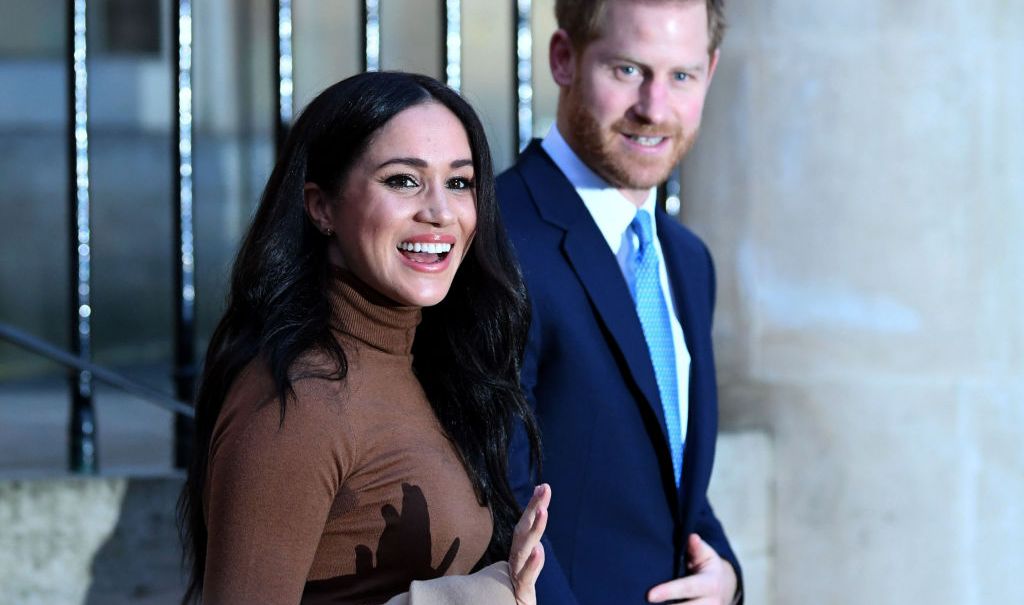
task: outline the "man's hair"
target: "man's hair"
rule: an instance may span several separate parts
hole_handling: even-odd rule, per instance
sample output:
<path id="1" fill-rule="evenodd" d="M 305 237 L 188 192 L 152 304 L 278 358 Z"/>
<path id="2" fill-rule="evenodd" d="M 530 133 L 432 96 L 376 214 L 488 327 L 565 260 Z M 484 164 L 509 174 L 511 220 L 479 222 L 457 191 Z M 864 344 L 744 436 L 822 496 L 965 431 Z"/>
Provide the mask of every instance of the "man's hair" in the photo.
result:
<path id="1" fill-rule="evenodd" d="M 556 0 L 555 11 L 558 26 L 567 32 L 574 48 L 581 49 L 600 36 L 606 10 L 609 2 L 644 2 L 655 3 L 676 2 L 680 3 L 701 1 L 699 0 Z M 725 28 L 724 7 L 725 0 L 705 0 L 708 17 L 709 47 L 708 52 L 712 53 L 720 47 Z"/>

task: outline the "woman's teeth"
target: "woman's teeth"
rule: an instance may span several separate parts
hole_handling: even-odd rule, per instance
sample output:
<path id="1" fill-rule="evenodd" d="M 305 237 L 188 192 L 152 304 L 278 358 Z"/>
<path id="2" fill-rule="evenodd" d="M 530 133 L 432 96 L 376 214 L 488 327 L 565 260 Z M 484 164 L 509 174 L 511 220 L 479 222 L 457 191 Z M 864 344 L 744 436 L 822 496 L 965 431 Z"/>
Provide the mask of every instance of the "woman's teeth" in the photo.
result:
<path id="1" fill-rule="evenodd" d="M 403 242 L 398 245 L 398 249 L 408 252 L 418 253 L 422 252 L 426 253 L 443 254 L 450 252 L 452 248 L 452 244 L 444 243 L 423 243 Z"/>

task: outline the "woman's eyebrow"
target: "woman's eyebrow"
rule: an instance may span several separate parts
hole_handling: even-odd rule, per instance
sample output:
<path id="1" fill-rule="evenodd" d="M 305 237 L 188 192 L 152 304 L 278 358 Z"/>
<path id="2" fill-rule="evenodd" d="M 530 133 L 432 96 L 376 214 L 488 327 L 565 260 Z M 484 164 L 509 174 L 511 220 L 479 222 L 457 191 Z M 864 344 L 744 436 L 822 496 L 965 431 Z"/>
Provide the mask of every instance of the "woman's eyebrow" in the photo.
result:
<path id="1" fill-rule="evenodd" d="M 381 163 L 378 167 L 378 169 L 389 165 L 396 164 L 408 165 L 422 168 L 427 167 L 428 163 L 423 159 L 412 157 L 397 157 L 395 158 L 389 159 Z"/>
<path id="2" fill-rule="evenodd" d="M 407 165 L 420 168 L 427 168 L 428 162 L 420 158 L 412 157 L 397 157 L 386 160 L 377 167 L 379 169 L 389 165 L 396 164 Z M 450 168 L 458 168 L 472 164 L 472 159 L 461 159 L 450 162 Z"/>

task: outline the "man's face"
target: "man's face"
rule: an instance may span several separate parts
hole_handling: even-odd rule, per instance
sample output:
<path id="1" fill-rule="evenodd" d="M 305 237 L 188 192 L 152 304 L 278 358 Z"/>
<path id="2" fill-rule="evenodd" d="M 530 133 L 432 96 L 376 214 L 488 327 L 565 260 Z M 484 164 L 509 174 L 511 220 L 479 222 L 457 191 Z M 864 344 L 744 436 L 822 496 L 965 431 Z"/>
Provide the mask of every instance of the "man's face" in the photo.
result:
<path id="1" fill-rule="evenodd" d="M 578 53 L 561 30 L 552 40 L 551 62 L 556 81 L 562 86 L 559 113 L 562 134 L 585 163 L 616 188 L 627 190 L 645 190 L 665 180 L 673 167 L 691 147 L 697 135 L 707 90 L 718 55 L 708 56 L 709 37 L 705 1 L 688 2 L 610 2 L 605 14 L 602 34 Z"/>

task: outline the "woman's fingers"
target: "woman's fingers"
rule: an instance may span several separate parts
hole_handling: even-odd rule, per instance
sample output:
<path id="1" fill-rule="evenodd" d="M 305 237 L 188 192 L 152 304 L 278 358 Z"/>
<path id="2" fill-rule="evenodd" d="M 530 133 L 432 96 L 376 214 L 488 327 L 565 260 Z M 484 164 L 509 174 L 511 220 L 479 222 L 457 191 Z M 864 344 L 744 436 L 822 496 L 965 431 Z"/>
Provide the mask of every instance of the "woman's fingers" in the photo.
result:
<path id="1" fill-rule="evenodd" d="M 529 586 L 531 590 L 535 584 L 543 567 L 545 558 L 545 553 L 543 545 L 538 543 L 532 549 L 524 565 L 517 578 L 522 585 Z"/>
<path id="2" fill-rule="evenodd" d="M 547 483 L 536 487 L 531 499 L 515 527 L 509 561 L 510 572 L 517 598 L 520 603 L 535 603 L 534 585 L 544 564 L 544 550 L 540 542 L 547 524 L 548 514 L 547 508 L 550 502 L 551 490 Z"/>
<path id="3" fill-rule="evenodd" d="M 513 588 L 517 605 L 537 605 L 535 584 L 544 565 L 544 550 L 542 544 L 537 544 L 532 549 L 519 575 L 513 577 Z"/>
<path id="4" fill-rule="evenodd" d="M 547 524 L 548 512 L 546 508 L 538 508 L 534 511 L 532 523 L 528 526 L 524 525 L 522 530 L 517 530 L 518 541 L 514 536 L 513 543 L 513 554 L 515 561 L 510 557 L 510 564 L 516 574 L 520 573 L 529 563 L 536 548 L 541 546 L 540 541 Z"/>
<path id="5" fill-rule="evenodd" d="M 540 539 L 546 527 L 547 519 L 547 507 L 550 501 L 551 491 L 547 484 L 541 484 L 535 488 L 534 493 L 515 527 L 509 561 L 512 573 L 517 575 L 525 565 L 535 545 L 539 544 Z"/>
<path id="6" fill-rule="evenodd" d="M 521 517 L 517 525 L 517 529 L 521 526 L 529 527 L 532 523 L 533 515 L 538 508 L 546 508 L 550 500 L 550 487 L 546 484 L 542 484 L 535 487 L 534 492 Z"/>

